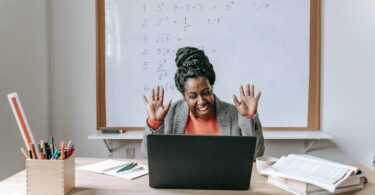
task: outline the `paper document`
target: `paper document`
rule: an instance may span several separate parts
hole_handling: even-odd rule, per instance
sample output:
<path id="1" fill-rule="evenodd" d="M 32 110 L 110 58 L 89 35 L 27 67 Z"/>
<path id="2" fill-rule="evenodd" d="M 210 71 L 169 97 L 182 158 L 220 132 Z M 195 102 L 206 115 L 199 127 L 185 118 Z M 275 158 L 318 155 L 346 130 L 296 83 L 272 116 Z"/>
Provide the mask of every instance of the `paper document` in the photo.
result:
<path id="1" fill-rule="evenodd" d="M 264 170 L 265 174 L 273 176 L 282 177 L 288 178 L 303 182 L 310 183 L 323 188 L 333 193 L 339 185 L 348 178 L 352 174 L 356 174 L 357 168 L 326 160 L 311 156 L 307 155 L 289 155 L 280 158 L 275 164 L 268 168 Z"/>
<path id="2" fill-rule="evenodd" d="M 108 159 L 110 160 L 107 160 L 91 164 L 79 167 L 78 169 L 81 170 L 110 175 L 127 179 L 131 179 L 131 180 L 142 176 L 148 174 L 148 166 L 146 165 L 141 165 L 137 164 L 137 165 L 128 170 L 123 171 L 119 172 L 118 171 L 126 166 L 127 166 L 133 162 L 130 162 L 114 160 Z"/>

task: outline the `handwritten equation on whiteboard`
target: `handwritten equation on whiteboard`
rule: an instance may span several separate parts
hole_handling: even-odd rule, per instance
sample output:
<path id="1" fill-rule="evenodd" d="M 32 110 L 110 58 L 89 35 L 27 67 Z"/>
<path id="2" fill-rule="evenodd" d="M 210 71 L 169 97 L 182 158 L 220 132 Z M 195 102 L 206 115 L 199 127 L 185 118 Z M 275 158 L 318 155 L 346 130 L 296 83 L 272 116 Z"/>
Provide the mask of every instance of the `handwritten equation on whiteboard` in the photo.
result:
<path id="1" fill-rule="evenodd" d="M 193 46 L 204 50 L 214 67 L 217 78 L 214 88 L 216 95 L 226 102 L 232 102 L 232 94 L 238 93 L 238 86 L 248 82 L 254 82 L 257 87 L 262 90 L 262 109 L 264 124 L 269 125 L 304 125 L 306 121 L 309 57 L 309 11 L 310 0 L 155 0 L 105 0 L 105 51 L 106 97 L 107 123 L 118 127 L 124 124 L 138 126 L 143 124 L 146 114 L 141 97 L 149 94 L 150 90 L 157 85 L 163 86 L 166 92 L 165 99 L 174 101 L 182 98 L 175 86 L 174 77 L 177 68 L 175 64 L 175 56 L 178 49 L 185 46 Z M 292 108 L 280 100 L 288 99 L 290 96 L 295 97 Z M 279 113 L 289 109 L 288 118 L 282 118 Z"/>
<path id="2" fill-rule="evenodd" d="M 238 15 L 239 11 L 245 9 L 253 11 L 261 11 L 271 8 L 271 2 L 264 0 L 244 0 L 240 1 L 228 0 L 202 1 L 158 1 L 144 0 L 142 1 L 133 1 L 132 10 L 136 13 L 136 17 L 129 17 L 132 21 L 123 26 L 130 28 L 137 29 L 136 36 L 130 41 L 137 41 L 131 45 L 137 45 L 138 49 L 132 56 L 140 60 L 137 66 L 140 70 L 136 71 L 139 75 L 150 75 L 144 80 L 143 93 L 146 93 L 157 84 L 163 86 L 167 92 L 170 91 L 175 92 L 174 79 L 173 79 L 175 70 L 174 59 L 176 51 L 179 47 L 190 45 L 203 49 L 210 57 L 210 53 L 215 53 L 217 49 L 209 44 L 205 45 L 203 39 L 208 39 L 199 35 L 199 29 L 206 28 L 217 28 L 218 32 L 221 28 L 225 28 L 226 24 L 232 22 L 226 18 L 232 18 L 232 15 Z M 110 8 L 112 4 L 120 4 L 122 1 L 108 0 L 105 2 Z M 111 22 L 108 22 L 107 28 L 110 29 Z M 120 16 L 113 16 L 114 20 Z M 107 21 L 111 18 L 106 15 Z M 108 32 L 106 36 L 111 36 Z M 123 10 L 132 12 L 130 10 Z M 111 13 L 117 13 L 112 11 Z"/>
<path id="3" fill-rule="evenodd" d="M 155 13 L 160 14 L 159 17 L 154 18 L 144 17 L 140 25 L 142 27 L 153 26 L 174 25 L 178 28 L 180 28 L 184 31 L 188 31 L 192 24 L 189 17 L 186 15 L 197 13 L 195 14 L 200 14 L 204 12 L 210 11 L 208 12 L 216 11 L 215 15 L 203 17 L 201 19 L 205 24 L 210 25 L 217 25 L 221 23 L 222 17 L 222 12 L 234 12 L 238 1 L 231 0 L 231 1 L 198 2 L 194 3 L 187 2 L 187 3 L 172 2 L 168 2 L 162 1 L 152 4 L 147 4 L 145 1 L 142 6 L 143 10 L 143 13 Z M 271 6 L 269 1 L 247 1 L 247 5 L 246 7 L 250 10 L 260 10 L 269 8 Z M 178 18 L 172 16 L 176 13 L 179 13 L 184 17 Z"/>

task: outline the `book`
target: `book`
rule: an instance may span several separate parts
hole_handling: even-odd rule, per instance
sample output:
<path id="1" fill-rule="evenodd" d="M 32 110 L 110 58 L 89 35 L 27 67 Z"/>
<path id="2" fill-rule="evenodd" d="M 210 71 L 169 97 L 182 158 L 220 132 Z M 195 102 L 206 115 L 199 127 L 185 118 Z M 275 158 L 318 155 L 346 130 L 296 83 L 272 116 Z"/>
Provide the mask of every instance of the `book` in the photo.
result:
<path id="1" fill-rule="evenodd" d="M 292 154 L 290 155 L 281 157 L 277 162 L 263 171 L 266 175 L 271 176 L 291 179 L 305 183 L 309 183 L 322 188 L 331 192 L 335 192 L 336 188 L 343 182 L 351 175 L 355 175 L 358 171 L 358 168 L 342 164 L 324 159 L 309 155 L 298 155 Z"/>
<path id="2" fill-rule="evenodd" d="M 297 195 L 325 195 L 334 194 L 352 191 L 360 190 L 363 188 L 364 184 L 365 183 L 361 182 L 359 184 L 346 186 L 344 187 L 340 187 L 336 188 L 335 192 L 331 192 L 321 188 L 321 190 L 306 191 L 302 191 L 289 185 L 281 183 L 276 180 L 270 179 L 268 179 L 267 182 L 276 186 L 280 188 L 290 192 Z"/>
<path id="3" fill-rule="evenodd" d="M 274 176 L 269 176 L 268 179 L 269 180 L 271 181 L 280 183 L 291 187 L 300 191 L 311 192 L 315 191 L 319 191 L 324 190 L 324 189 L 318 186 L 311 184 L 295 180 L 287 178 L 285 178 Z M 362 174 L 352 175 L 350 176 L 338 186 L 338 188 L 343 187 L 358 185 L 362 182 L 364 181 L 360 180 L 365 177 L 365 174 L 361 173 Z"/>
<path id="4" fill-rule="evenodd" d="M 78 169 L 81 170 L 93 172 L 103 174 L 105 174 L 118 177 L 132 180 L 137 178 L 148 174 L 148 166 L 146 165 L 140 165 L 138 164 L 130 169 L 125 171 L 118 172 L 118 171 L 126 166 L 131 164 L 132 162 L 121 161 L 109 159 L 110 160 L 106 160 L 91 164 L 79 167 Z"/>

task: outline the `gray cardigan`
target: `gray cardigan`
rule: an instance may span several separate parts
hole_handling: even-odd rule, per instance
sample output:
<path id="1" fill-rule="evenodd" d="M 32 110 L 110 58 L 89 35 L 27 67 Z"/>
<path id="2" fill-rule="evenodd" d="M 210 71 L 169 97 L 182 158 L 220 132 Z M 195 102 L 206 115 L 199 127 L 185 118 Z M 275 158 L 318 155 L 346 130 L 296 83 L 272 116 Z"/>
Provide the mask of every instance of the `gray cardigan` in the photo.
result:
<path id="1" fill-rule="evenodd" d="M 237 109 L 234 105 L 221 101 L 215 96 L 216 115 L 221 131 L 221 135 L 246 136 L 255 136 L 257 140 L 255 152 L 255 157 L 262 156 L 265 150 L 264 141 L 261 124 L 259 119 L 258 114 L 251 120 L 244 117 L 238 113 Z M 146 126 L 144 131 L 144 135 L 141 148 L 141 155 L 147 159 L 147 143 L 146 136 L 150 134 L 183 134 L 186 126 L 189 114 L 189 108 L 184 100 L 179 100 L 172 105 L 167 114 L 162 125 L 159 129 L 155 130 L 150 129 L 146 121 Z"/>

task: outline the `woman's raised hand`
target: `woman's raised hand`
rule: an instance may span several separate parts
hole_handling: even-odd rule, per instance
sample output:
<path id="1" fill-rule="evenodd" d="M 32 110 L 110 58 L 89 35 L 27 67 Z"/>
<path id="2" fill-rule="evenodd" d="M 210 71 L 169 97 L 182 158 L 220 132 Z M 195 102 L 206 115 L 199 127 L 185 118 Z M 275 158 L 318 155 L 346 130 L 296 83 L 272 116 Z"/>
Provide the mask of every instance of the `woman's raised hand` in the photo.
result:
<path id="1" fill-rule="evenodd" d="M 254 94 L 255 94 L 254 85 L 247 84 L 246 87 L 246 94 L 243 87 L 241 84 L 240 91 L 240 99 L 241 101 L 240 102 L 236 96 L 237 95 L 233 95 L 233 99 L 234 103 L 237 108 L 238 112 L 243 116 L 249 116 L 251 117 L 255 115 L 257 111 L 258 103 L 259 100 L 261 95 L 261 92 L 258 92 L 255 97 Z"/>
<path id="2" fill-rule="evenodd" d="M 169 109 L 172 103 L 172 101 L 171 99 L 167 105 L 163 105 L 164 94 L 164 90 L 162 87 L 158 86 L 154 88 L 153 88 L 151 92 L 150 98 L 150 102 L 145 96 L 143 96 L 146 107 L 147 108 L 148 116 L 151 120 L 158 121 L 163 121 L 168 112 Z"/>

